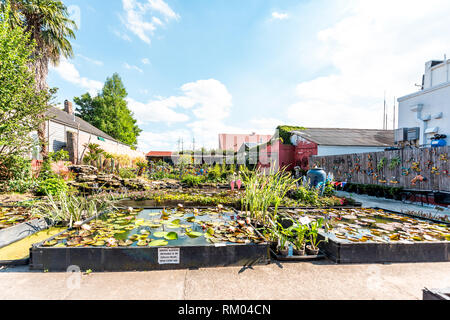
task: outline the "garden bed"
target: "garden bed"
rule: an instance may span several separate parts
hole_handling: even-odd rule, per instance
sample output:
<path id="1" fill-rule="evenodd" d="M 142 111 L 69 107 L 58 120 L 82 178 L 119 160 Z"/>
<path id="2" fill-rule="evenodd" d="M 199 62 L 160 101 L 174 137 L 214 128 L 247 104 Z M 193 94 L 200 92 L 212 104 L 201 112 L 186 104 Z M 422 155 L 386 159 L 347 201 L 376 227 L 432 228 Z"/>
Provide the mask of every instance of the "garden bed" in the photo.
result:
<path id="1" fill-rule="evenodd" d="M 445 262 L 450 261 L 450 224 L 441 222 L 436 223 L 432 221 L 398 213 L 372 209 L 322 210 L 318 209 L 311 211 L 297 212 L 287 211 L 284 216 L 297 218 L 306 216 L 312 220 L 325 217 L 328 228 L 327 233 L 323 230 L 319 232 L 320 240 L 329 240 L 320 244 L 320 248 L 327 257 L 338 263 L 374 263 L 429 262 Z"/>
<path id="2" fill-rule="evenodd" d="M 233 210 L 215 214 L 216 209 L 210 209 L 204 212 L 197 209 L 197 215 L 190 210 L 185 208 L 182 214 L 177 210 L 166 211 L 161 208 L 147 208 L 138 212 L 135 218 L 124 224 L 124 228 L 120 227 L 122 221 L 131 217 L 122 212 L 120 217 L 111 216 L 111 213 L 105 214 L 98 219 L 93 218 L 86 221 L 83 225 L 91 227 L 89 236 L 82 238 L 81 233 L 89 228 L 78 231 L 71 229 L 33 246 L 30 253 L 30 270 L 66 271 L 68 267 L 73 265 L 77 266 L 82 270 L 90 270 L 99 272 L 108 271 L 139 271 L 253 265 L 269 263 L 269 246 L 256 230 L 246 238 L 237 231 L 231 236 L 221 231 L 231 226 L 235 226 L 237 215 Z M 112 241 L 110 236 L 115 233 L 114 229 L 121 231 Z M 184 233 L 173 231 L 169 233 L 165 230 L 184 230 Z M 209 226 L 208 231 L 203 233 L 205 223 Z M 164 220 L 165 215 L 176 220 Z M 163 237 L 169 241 L 158 240 Z M 106 236 L 98 237 L 98 233 Z M 218 219 L 211 218 L 214 214 Z M 215 233 L 209 230 L 215 229 Z M 257 239 L 251 241 L 247 239 Z"/>

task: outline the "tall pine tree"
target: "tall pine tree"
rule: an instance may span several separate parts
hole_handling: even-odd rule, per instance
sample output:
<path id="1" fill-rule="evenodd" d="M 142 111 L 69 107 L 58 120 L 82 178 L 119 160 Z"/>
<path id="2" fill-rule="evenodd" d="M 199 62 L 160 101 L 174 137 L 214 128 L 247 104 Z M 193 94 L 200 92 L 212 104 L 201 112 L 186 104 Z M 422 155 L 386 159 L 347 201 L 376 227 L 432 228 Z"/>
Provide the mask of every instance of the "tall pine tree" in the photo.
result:
<path id="1" fill-rule="evenodd" d="M 116 72 L 112 77 L 107 79 L 101 93 L 94 97 L 87 93 L 79 97 L 73 98 L 77 106 L 76 110 L 79 116 L 84 120 L 118 140 L 133 147 L 137 146 L 137 138 L 142 131 L 137 125 L 133 114 L 128 108 L 126 98 L 128 94 L 119 75 Z"/>

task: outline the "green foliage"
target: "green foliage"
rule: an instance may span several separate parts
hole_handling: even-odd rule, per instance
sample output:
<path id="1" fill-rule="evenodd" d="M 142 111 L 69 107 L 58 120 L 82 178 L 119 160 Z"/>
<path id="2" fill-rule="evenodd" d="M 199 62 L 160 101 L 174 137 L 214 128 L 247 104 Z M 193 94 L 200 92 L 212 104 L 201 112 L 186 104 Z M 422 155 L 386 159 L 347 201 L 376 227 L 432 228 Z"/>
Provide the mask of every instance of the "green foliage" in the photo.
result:
<path id="1" fill-rule="evenodd" d="M 120 169 L 119 170 L 119 174 L 120 178 L 125 179 L 132 179 L 137 178 L 137 176 L 133 169 L 127 168 L 122 168 Z"/>
<path id="2" fill-rule="evenodd" d="M 293 179 L 291 175 L 283 170 L 276 172 L 272 170 L 269 174 L 265 174 L 259 171 L 255 173 L 243 174 L 243 180 L 245 187 L 244 195 L 242 199 L 242 206 L 243 210 L 250 212 L 251 217 L 256 220 L 262 222 L 267 222 L 268 219 L 272 219 L 277 213 L 278 207 L 282 202 L 287 193 L 295 188 L 297 180 Z M 269 208 L 272 204 L 275 208 L 273 213 L 269 213 Z"/>
<path id="3" fill-rule="evenodd" d="M 62 193 L 64 193 L 68 191 L 68 187 L 66 183 L 63 179 L 57 178 L 51 178 L 44 180 L 40 181 L 39 186 L 37 192 L 40 195 L 47 195 L 56 196 Z"/>
<path id="4" fill-rule="evenodd" d="M 62 149 L 56 152 L 50 152 L 48 157 L 49 157 L 50 160 L 54 162 L 63 161 L 69 161 L 69 155 L 68 151 Z"/>
<path id="5" fill-rule="evenodd" d="M 38 187 L 39 183 L 34 179 L 12 179 L 7 181 L 7 191 L 9 192 L 24 193 L 34 190 Z"/>
<path id="6" fill-rule="evenodd" d="M 319 204 L 319 190 L 315 188 L 308 188 L 304 186 L 301 186 L 291 192 L 291 197 L 296 200 L 300 201 L 301 203 L 315 206 Z"/>
<path id="7" fill-rule="evenodd" d="M 32 175 L 31 162 L 30 160 L 20 156 L 15 155 L 11 155 L 11 156 L 4 158 L 0 160 L 1 164 L 0 168 L 3 168 L 0 171 L 0 180 L 7 180 L 11 179 L 18 180 L 27 180 L 31 179 Z"/>
<path id="8" fill-rule="evenodd" d="M 282 143 L 287 145 L 291 145 L 291 132 L 294 131 L 301 131 L 306 130 L 306 128 L 297 126 L 278 126 L 277 129 L 279 133 L 279 138 L 280 138 Z"/>
<path id="9" fill-rule="evenodd" d="M 332 181 L 327 181 L 325 185 L 325 186 L 323 194 L 324 197 L 330 197 L 335 195 L 336 193 L 336 192 L 335 188 L 331 182 Z"/>
<path id="10" fill-rule="evenodd" d="M 380 171 L 383 169 L 387 161 L 387 159 L 388 158 L 384 157 L 381 159 L 380 160 L 377 165 L 377 170 Z"/>
<path id="11" fill-rule="evenodd" d="M 389 169 L 391 170 L 395 170 L 395 168 L 399 167 L 401 164 L 401 158 L 399 157 L 394 157 L 396 158 L 392 158 L 389 164 Z"/>
<path id="12" fill-rule="evenodd" d="M 40 169 L 39 175 L 38 179 L 42 181 L 45 180 L 55 178 L 57 178 L 57 175 L 52 171 L 51 167 L 51 163 L 50 159 L 46 158 L 48 159 L 44 160 Z"/>
<path id="13" fill-rule="evenodd" d="M 118 140 L 130 146 L 136 147 L 138 137 L 142 131 L 137 125 L 132 112 L 129 110 L 126 98 L 128 94 L 119 75 L 116 72 L 111 78 L 107 78 L 106 82 L 101 93 L 93 98 L 88 92 L 80 97 L 75 97 L 74 101 L 78 106 L 76 110 L 81 118 Z"/>
<path id="14" fill-rule="evenodd" d="M 147 161 L 139 161 L 135 163 L 137 164 L 135 165 L 139 168 L 138 172 L 138 176 L 142 176 L 142 175 L 144 172 L 148 167 L 149 166 Z"/>
<path id="15" fill-rule="evenodd" d="M 192 187 L 200 185 L 200 184 L 205 182 L 205 180 L 203 176 L 199 176 L 187 174 L 185 175 L 183 175 L 181 182 L 188 184 L 188 186 Z"/>
<path id="16" fill-rule="evenodd" d="M 105 156 L 105 152 L 104 150 L 100 148 L 100 145 L 92 143 L 91 143 L 83 145 L 88 149 L 88 150 L 87 154 L 83 157 L 83 161 L 84 163 L 92 165 L 98 167 L 98 164 L 102 157 L 103 156 Z"/>
<path id="17" fill-rule="evenodd" d="M 71 228 L 73 227 L 76 222 L 80 222 L 92 217 L 96 217 L 105 210 L 112 210 L 115 208 L 111 201 L 107 199 L 97 200 L 99 199 L 86 199 L 82 197 L 78 197 L 62 192 L 55 195 L 49 194 L 46 202 L 38 205 L 33 208 L 32 212 L 35 216 L 48 219 L 53 223 L 57 224 L 61 223 L 66 225 Z"/>
<path id="18" fill-rule="evenodd" d="M 0 96 L 0 162 L 6 161 L 10 156 L 17 155 L 22 156 L 29 152 L 35 142 L 31 134 L 46 120 L 42 115 L 47 108 L 54 90 L 36 90 L 35 75 L 29 68 L 35 61 L 37 57 L 33 54 L 36 46 L 35 42 L 30 40 L 30 35 L 20 26 L 12 27 L 11 12 L 7 6 L 2 5 L 2 12 L 0 12 L 0 81 L 1 85 Z"/>

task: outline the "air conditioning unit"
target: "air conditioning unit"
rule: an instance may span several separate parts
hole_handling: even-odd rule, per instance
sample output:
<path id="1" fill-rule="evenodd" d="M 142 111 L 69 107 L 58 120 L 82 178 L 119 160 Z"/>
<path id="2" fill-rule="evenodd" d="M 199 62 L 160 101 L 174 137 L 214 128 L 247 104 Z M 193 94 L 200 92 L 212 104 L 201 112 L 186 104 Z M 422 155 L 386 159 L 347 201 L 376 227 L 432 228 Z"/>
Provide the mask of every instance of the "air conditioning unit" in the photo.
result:
<path id="1" fill-rule="evenodd" d="M 412 141 L 421 139 L 420 138 L 420 129 L 419 127 L 415 127 L 413 128 L 408 128 L 407 131 L 407 141 Z"/>
<path id="2" fill-rule="evenodd" d="M 406 128 L 395 129 L 395 142 L 396 144 L 402 142 L 407 141 L 407 135 L 408 129 Z"/>

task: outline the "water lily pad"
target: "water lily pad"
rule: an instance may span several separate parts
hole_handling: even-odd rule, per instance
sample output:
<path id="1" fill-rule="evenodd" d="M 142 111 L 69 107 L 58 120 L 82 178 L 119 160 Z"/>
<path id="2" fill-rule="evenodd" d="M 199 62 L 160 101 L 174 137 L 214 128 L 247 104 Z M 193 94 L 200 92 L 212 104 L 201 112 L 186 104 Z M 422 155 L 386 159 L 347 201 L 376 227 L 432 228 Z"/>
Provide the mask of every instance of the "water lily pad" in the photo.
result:
<path id="1" fill-rule="evenodd" d="M 178 234 L 175 232 L 170 232 L 168 233 L 163 237 L 167 240 L 177 240 L 178 238 Z"/>
<path id="2" fill-rule="evenodd" d="M 54 240 L 50 240 L 52 241 L 47 241 L 43 243 L 43 246 L 46 247 L 51 247 L 57 244 L 58 241 Z"/>
<path id="3" fill-rule="evenodd" d="M 164 240 L 155 240 L 151 242 L 147 245 L 155 247 L 158 246 L 164 246 L 168 245 L 168 242 Z"/>
<path id="4" fill-rule="evenodd" d="M 97 247 L 103 246 L 105 245 L 105 241 L 101 240 L 99 240 L 92 244 L 94 246 L 99 246 Z"/>
<path id="5" fill-rule="evenodd" d="M 169 233 L 167 232 L 156 232 L 152 234 L 154 235 L 153 236 L 157 238 L 163 238 Z"/>
<path id="6" fill-rule="evenodd" d="M 190 232 L 186 232 L 186 235 L 190 237 L 191 238 L 197 238 L 203 236 L 203 233 L 199 232 L 189 231 Z"/>

